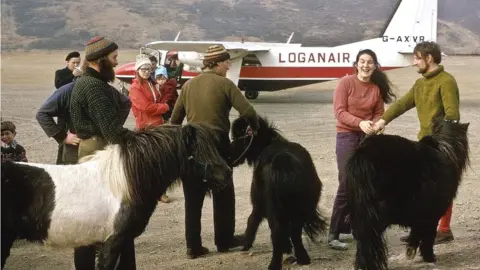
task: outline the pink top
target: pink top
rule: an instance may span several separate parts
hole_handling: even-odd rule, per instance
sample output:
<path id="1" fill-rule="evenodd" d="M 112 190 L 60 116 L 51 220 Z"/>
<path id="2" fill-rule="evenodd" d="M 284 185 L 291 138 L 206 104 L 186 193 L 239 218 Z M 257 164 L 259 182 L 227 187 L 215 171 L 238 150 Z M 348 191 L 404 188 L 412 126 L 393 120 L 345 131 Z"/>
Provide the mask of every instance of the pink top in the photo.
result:
<path id="1" fill-rule="evenodd" d="M 360 81 L 355 74 L 352 75 L 348 75 L 340 79 L 335 90 L 333 99 L 334 109 L 334 114 L 337 121 L 337 132 L 361 131 L 358 125 L 359 125 L 360 121 L 367 120 L 377 121 L 380 118 L 384 111 L 384 103 L 381 97 L 379 87 L 370 82 L 368 83 Z"/>

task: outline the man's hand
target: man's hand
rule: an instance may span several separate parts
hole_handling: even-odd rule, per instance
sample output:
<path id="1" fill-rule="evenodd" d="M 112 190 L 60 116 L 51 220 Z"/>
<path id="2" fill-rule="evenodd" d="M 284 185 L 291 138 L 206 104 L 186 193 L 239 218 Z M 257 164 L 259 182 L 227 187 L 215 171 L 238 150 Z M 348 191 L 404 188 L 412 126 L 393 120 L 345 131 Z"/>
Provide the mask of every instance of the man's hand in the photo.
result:
<path id="1" fill-rule="evenodd" d="M 76 136 L 78 135 L 69 132 L 68 131 L 67 136 L 64 141 L 65 143 L 66 144 L 75 145 L 75 146 L 79 144 L 81 141 L 81 139 Z"/>
<path id="2" fill-rule="evenodd" d="M 359 123 L 359 126 L 362 131 L 368 135 L 374 134 L 373 122 L 369 120 L 364 120 Z"/>
<path id="3" fill-rule="evenodd" d="M 83 71 L 79 68 L 74 68 L 73 73 L 73 74 L 75 77 L 79 76 L 83 74 Z"/>
<path id="4" fill-rule="evenodd" d="M 385 120 L 381 119 L 380 119 L 374 124 L 373 128 L 375 133 L 377 134 L 379 133 L 383 133 L 383 132 L 385 128 L 386 123 Z"/>

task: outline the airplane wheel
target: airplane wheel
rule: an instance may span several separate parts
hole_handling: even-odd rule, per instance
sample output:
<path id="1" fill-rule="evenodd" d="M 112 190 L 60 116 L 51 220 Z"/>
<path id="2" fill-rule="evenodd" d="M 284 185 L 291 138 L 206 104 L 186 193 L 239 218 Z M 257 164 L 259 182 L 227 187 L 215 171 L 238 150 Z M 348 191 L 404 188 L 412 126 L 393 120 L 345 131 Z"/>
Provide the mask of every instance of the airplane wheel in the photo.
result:
<path id="1" fill-rule="evenodd" d="M 259 92 L 257 91 L 247 90 L 249 91 L 245 91 L 245 97 L 248 99 L 255 99 L 259 96 Z"/>

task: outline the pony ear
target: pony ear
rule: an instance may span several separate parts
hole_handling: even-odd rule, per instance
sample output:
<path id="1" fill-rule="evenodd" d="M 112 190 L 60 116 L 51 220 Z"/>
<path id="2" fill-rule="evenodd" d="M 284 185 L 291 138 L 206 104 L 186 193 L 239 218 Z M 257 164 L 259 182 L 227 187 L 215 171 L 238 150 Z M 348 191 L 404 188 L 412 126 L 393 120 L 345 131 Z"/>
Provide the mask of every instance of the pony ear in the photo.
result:
<path id="1" fill-rule="evenodd" d="M 187 125 L 182 128 L 183 132 L 182 133 L 182 138 L 184 141 L 187 148 L 187 151 L 191 152 L 196 141 L 196 129 L 190 125 Z"/>

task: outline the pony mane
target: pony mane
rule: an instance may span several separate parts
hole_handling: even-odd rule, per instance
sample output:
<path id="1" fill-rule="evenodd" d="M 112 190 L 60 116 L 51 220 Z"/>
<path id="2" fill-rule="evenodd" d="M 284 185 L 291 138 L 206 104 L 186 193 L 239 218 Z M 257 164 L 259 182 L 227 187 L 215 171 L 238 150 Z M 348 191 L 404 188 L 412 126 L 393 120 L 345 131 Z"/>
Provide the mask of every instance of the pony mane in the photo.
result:
<path id="1" fill-rule="evenodd" d="M 123 138 L 117 145 L 109 145 L 102 151 L 98 151 L 90 160 L 98 160 L 102 175 L 109 180 L 111 190 L 114 195 L 128 202 L 142 203 L 143 199 L 149 199 L 149 196 L 159 196 L 161 191 L 166 189 L 181 176 L 185 174 L 189 166 L 189 159 L 195 152 L 195 159 L 205 163 L 217 163 L 223 160 L 212 140 L 218 140 L 216 133 L 206 125 L 194 124 L 189 124 L 185 126 L 177 125 L 164 125 L 156 127 L 151 127 L 137 131 L 135 135 Z"/>
<path id="2" fill-rule="evenodd" d="M 445 155 L 452 164 L 456 166 L 459 173 L 464 172 L 470 163 L 469 154 L 468 129 L 469 123 L 462 123 L 455 121 L 439 119 L 435 119 L 433 122 L 433 131 L 432 135 L 426 137 L 424 141 L 428 141 L 429 137 L 437 143 L 436 148 Z"/>
<path id="3" fill-rule="evenodd" d="M 273 122 L 269 121 L 267 117 L 258 116 L 258 120 L 259 126 L 258 133 L 253 138 L 252 144 L 246 152 L 245 157 L 249 165 L 252 165 L 255 160 L 257 159 L 261 152 L 273 142 L 276 141 L 285 142 L 289 141 L 283 136 L 281 132 Z M 235 119 L 232 125 L 232 136 L 234 140 L 241 138 L 243 136 L 245 136 L 248 125 L 247 121 L 240 117 Z M 238 155 L 240 153 L 234 153 Z"/>

